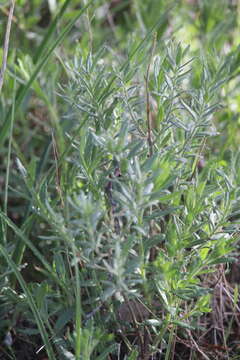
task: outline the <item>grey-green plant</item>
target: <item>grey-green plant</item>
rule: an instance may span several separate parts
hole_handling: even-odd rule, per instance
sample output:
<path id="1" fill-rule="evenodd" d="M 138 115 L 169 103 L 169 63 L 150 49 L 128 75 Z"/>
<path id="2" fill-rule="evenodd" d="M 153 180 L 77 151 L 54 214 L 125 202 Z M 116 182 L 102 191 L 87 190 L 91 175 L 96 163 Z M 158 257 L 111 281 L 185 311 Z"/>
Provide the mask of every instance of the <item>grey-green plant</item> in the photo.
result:
<path id="1" fill-rule="evenodd" d="M 232 139 L 234 134 L 229 122 L 218 121 L 228 100 L 226 89 L 231 89 L 235 97 L 238 84 L 239 48 L 234 48 L 227 56 L 208 49 L 197 50 L 174 39 L 161 39 L 175 9 L 164 4 L 159 9 L 157 1 L 135 2 L 137 30 L 133 32 L 122 30 L 126 38 L 126 43 L 121 42 L 121 26 L 116 24 L 115 35 L 121 46 L 106 45 L 95 49 L 91 40 L 94 33 L 95 20 L 88 15 L 93 11 L 91 2 L 81 9 L 60 32 L 55 41 L 51 37 L 70 2 L 66 1 L 38 49 L 39 60 L 21 56 L 18 62 L 9 72 L 19 86 L 11 101 L 2 123 L 2 142 L 10 135 L 7 164 L 8 174 L 5 207 L 0 211 L 2 238 L 0 249 L 1 256 L 0 331 L 7 335 L 20 324 L 18 332 L 25 336 L 35 335 L 38 344 L 37 353 L 45 351 L 50 359 L 126 359 L 173 358 L 178 338 L 189 340 L 198 355 L 203 353 L 194 335 L 205 331 L 199 320 L 208 317 L 212 309 L 212 298 L 220 277 L 213 287 L 212 276 L 234 261 L 238 236 L 239 196 L 239 153 L 221 144 L 221 124 L 228 127 Z M 14 141 L 12 124 L 15 116 L 19 112 L 31 88 L 47 109 L 51 118 L 48 125 L 50 131 L 40 142 L 44 149 L 29 159 Z M 46 63 L 83 12 L 89 28 L 89 48 L 84 41 L 78 45 L 74 54 L 56 54 L 60 67 L 55 66 L 54 78 L 46 93 L 39 77 Z M 219 14 L 211 15 L 217 3 L 213 0 L 212 5 L 203 3 L 200 34 L 204 37 L 207 28 L 211 25 L 213 29 L 210 39 L 214 38 Z M 17 225 L 7 213 L 9 193 L 23 200 L 26 208 L 22 223 Z M 235 315 L 221 338 L 226 348 L 229 341 Z M 10 152 L 12 141 L 17 167 L 9 174 L 11 163 Z M 238 291 L 236 286 L 231 306 L 236 312 Z M 156 7 L 163 13 L 159 19 L 154 18 Z M 216 44 L 216 49 L 225 39 L 221 33 Z M 22 317 L 27 323 L 25 330 L 21 325 Z M 127 16 L 124 21 L 131 27 L 131 22 Z M 146 8 L 151 16 L 146 16 Z"/>

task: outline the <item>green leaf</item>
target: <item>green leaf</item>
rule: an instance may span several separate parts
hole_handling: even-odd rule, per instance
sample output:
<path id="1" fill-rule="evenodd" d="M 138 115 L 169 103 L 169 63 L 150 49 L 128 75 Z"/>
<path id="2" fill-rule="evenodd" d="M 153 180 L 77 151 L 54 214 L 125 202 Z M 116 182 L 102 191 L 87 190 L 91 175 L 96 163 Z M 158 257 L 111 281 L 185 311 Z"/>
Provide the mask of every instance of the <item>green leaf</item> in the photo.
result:
<path id="1" fill-rule="evenodd" d="M 173 320 L 173 324 L 182 327 L 180 328 L 185 328 L 191 330 L 195 330 L 196 328 L 196 327 L 184 322 L 175 320 L 174 322 Z"/>

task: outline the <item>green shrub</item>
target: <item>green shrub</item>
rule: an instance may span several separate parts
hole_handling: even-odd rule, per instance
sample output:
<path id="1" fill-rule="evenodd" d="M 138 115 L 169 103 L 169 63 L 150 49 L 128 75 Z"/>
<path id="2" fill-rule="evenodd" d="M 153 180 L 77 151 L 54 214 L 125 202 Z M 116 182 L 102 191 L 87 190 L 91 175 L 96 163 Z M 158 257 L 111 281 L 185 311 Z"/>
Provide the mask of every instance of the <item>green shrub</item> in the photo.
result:
<path id="1" fill-rule="evenodd" d="M 27 205 L 21 226 L 17 226 L 6 214 L 7 206 L 0 213 L 2 222 L 1 267 L 0 315 L 2 322 L 0 328 L 4 340 L 11 329 L 16 329 L 23 336 L 35 336 L 34 342 L 39 345 L 39 352 L 46 351 L 50 359 L 150 359 L 169 359 L 173 356 L 177 338 L 190 339 L 193 348 L 199 353 L 204 353 L 196 344 L 196 335 L 205 331 L 199 320 L 211 313 L 215 274 L 233 261 L 238 232 L 237 222 L 239 210 L 238 172 L 239 154 L 220 142 L 219 125 L 227 127 L 230 135 L 234 138 L 231 124 L 223 119 L 227 97 L 224 91 L 238 80 L 238 49 L 233 49 L 230 54 L 217 56 L 215 51 L 199 52 L 174 40 L 162 41 L 161 36 L 169 20 L 170 8 L 159 20 L 155 19 L 155 8 L 148 0 L 145 5 L 135 0 L 136 22 L 142 23 L 135 33 L 125 32 L 129 44 L 120 42 L 125 52 L 107 45 L 95 50 L 86 49 L 85 40 L 77 48 L 74 56 L 67 54 L 61 61 L 62 78 L 56 65 L 43 70 L 43 66 L 73 26 L 75 20 L 63 29 L 55 42 L 48 33 L 44 41 L 52 41 L 50 49 L 40 47 L 40 60 L 25 58 L 15 68 L 15 73 L 28 76 L 11 99 L 13 109 L 5 113 L 2 135 L 5 139 L 13 128 L 14 115 L 29 108 L 29 102 L 23 110 L 23 101 L 31 88 L 51 117 L 46 136 L 35 140 L 28 157 L 24 156 L 21 147 L 14 145 L 18 167 L 12 171 L 10 198 L 15 196 Z M 214 28 L 221 13 L 213 13 L 216 3 L 211 6 L 204 3 L 200 18 L 202 35 Z M 50 86 L 47 78 L 53 68 L 54 78 Z M 237 289 L 232 300 L 234 308 L 237 302 Z M 6 168 L 10 168 L 10 143 Z M 7 353 L 14 355 L 10 344 Z M 224 347 L 228 337 L 223 333 Z M 146 8 L 153 15 L 146 17 Z M 43 80 L 38 79 L 43 71 Z M 131 20 L 123 18 L 130 25 Z M 163 3 L 161 11 L 167 7 Z"/>

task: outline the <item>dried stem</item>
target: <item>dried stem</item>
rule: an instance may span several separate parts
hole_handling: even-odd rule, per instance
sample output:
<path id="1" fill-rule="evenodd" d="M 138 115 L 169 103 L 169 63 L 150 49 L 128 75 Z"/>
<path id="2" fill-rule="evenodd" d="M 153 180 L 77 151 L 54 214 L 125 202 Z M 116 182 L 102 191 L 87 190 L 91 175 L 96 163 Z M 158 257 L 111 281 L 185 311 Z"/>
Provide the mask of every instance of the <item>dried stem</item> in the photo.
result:
<path id="1" fill-rule="evenodd" d="M 8 17 L 8 19 L 5 37 L 3 51 L 3 57 L 1 69 L 0 74 L 0 94 L 2 89 L 4 79 L 4 75 L 6 70 L 7 60 L 9 46 L 9 42 L 11 27 L 12 22 L 13 18 L 13 14 L 15 5 L 15 0 L 12 0 L 12 1 Z"/>
<path id="2" fill-rule="evenodd" d="M 64 206 L 64 202 L 61 187 L 61 170 L 58 164 L 59 162 L 59 155 L 56 142 L 53 131 L 52 132 L 52 140 L 53 152 L 55 161 L 56 173 L 56 188 L 57 192 L 59 195 L 61 203 L 62 209 Z"/>
<path id="3" fill-rule="evenodd" d="M 146 108 L 147 120 L 147 124 L 148 132 L 147 137 L 149 149 L 149 155 L 152 156 L 153 154 L 153 150 L 152 131 L 152 117 L 150 105 L 150 97 L 149 82 L 150 70 L 151 64 L 155 49 L 156 45 L 156 34 L 155 32 L 154 36 L 149 63 L 147 69 L 145 80 L 146 94 Z"/>

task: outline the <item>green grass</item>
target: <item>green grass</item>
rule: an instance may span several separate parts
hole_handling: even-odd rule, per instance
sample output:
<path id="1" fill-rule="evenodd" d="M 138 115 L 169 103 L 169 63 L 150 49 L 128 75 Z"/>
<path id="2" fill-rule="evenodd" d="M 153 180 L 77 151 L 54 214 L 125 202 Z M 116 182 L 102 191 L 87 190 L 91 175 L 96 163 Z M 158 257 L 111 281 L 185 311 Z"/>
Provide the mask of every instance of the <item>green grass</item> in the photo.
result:
<path id="1" fill-rule="evenodd" d="M 23 0 L 16 5 L 7 70 L 0 106 L 1 117 L 0 124 L 1 163 L 0 190 L 1 201 L 0 264 L 0 359 L 30 359 L 34 358 L 91 360 L 176 359 L 237 359 L 239 355 L 237 343 L 239 292 L 238 286 L 239 194 L 239 52 L 238 41 L 239 6 L 226 0 L 162 2 L 155 0 L 119 2 L 115 7 L 106 1 L 62 1 L 48 9 L 47 3 L 35 0 L 30 4 Z M 49 22 L 43 27 L 40 6 L 49 13 Z M 7 4 L 0 3 L 2 13 L 7 14 Z M 2 18 L 0 24 L 3 34 L 7 19 Z"/>

